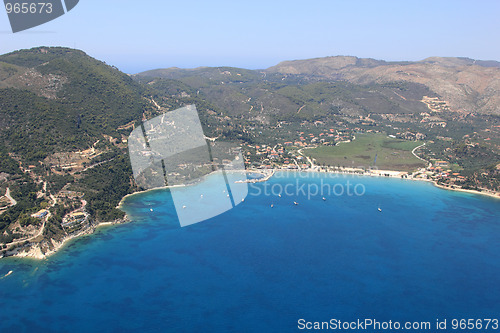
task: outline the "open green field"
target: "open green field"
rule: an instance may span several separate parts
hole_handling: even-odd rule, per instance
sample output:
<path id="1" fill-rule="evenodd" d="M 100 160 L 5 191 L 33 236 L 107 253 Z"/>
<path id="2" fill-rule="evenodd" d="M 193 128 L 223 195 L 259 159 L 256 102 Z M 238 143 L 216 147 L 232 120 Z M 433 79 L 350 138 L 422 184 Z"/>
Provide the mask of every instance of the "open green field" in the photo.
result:
<path id="1" fill-rule="evenodd" d="M 303 153 L 314 159 L 317 165 L 341 166 L 346 167 L 376 167 L 383 170 L 393 170 L 410 171 L 425 166 L 424 162 L 416 158 L 411 152 L 416 147 L 422 144 L 422 142 L 416 141 L 408 141 L 391 138 L 384 134 L 357 134 L 355 140 L 349 143 L 341 143 L 336 146 L 323 146 L 313 149 L 303 150 Z M 377 156 L 375 166 L 374 163 L 376 154 Z"/>

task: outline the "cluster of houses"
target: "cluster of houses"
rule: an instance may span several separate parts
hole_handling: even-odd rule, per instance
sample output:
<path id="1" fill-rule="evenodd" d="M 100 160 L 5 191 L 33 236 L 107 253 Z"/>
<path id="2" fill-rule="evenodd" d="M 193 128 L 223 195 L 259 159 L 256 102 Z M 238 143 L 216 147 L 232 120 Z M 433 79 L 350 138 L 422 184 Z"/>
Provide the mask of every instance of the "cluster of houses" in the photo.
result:
<path id="1" fill-rule="evenodd" d="M 278 144 L 273 147 L 265 144 L 252 146 L 253 145 L 246 145 L 245 161 L 245 165 L 262 169 L 271 169 L 275 168 L 288 169 L 302 169 L 310 166 L 299 152 L 291 151 L 285 148 L 300 148 L 312 148 L 321 145 L 335 145 L 339 142 L 350 142 L 352 137 L 352 132 L 348 129 L 341 131 L 331 128 L 321 131 L 316 131 L 320 133 L 307 133 L 304 131 L 297 131 L 297 139 L 284 142 Z M 324 124 L 318 121 L 313 124 L 317 126 Z"/>
<path id="2" fill-rule="evenodd" d="M 393 137 L 406 140 L 413 141 L 424 140 L 426 137 L 426 135 L 422 133 L 419 132 L 415 133 L 408 131 L 404 132 L 397 133 Z"/>
<path id="3" fill-rule="evenodd" d="M 454 183 L 457 182 L 463 182 L 467 179 L 463 176 L 462 176 L 457 172 L 453 172 L 450 168 L 449 162 L 441 160 L 438 160 L 433 163 L 433 165 L 428 167 L 427 170 L 429 172 L 429 176 L 436 180 L 442 179 L 440 180 L 447 180 Z"/>
<path id="4" fill-rule="evenodd" d="M 349 141 L 351 136 L 351 132 L 342 132 L 331 128 L 327 131 L 325 131 L 318 134 L 299 132 L 298 133 L 299 138 L 293 142 L 285 142 L 285 146 L 291 146 L 304 147 L 310 144 L 315 144 L 334 145 L 338 142 L 344 141 Z"/>
<path id="5" fill-rule="evenodd" d="M 272 169 L 276 168 L 297 169 L 308 166 L 305 164 L 298 164 L 303 160 L 303 156 L 286 151 L 285 146 L 292 146 L 287 143 L 283 144 L 278 144 L 273 147 L 263 144 L 265 145 L 247 146 L 250 148 L 254 149 L 255 158 L 252 163 L 251 158 L 252 152 L 247 151 L 245 155 L 245 166 L 252 166 L 261 169 Z"/>

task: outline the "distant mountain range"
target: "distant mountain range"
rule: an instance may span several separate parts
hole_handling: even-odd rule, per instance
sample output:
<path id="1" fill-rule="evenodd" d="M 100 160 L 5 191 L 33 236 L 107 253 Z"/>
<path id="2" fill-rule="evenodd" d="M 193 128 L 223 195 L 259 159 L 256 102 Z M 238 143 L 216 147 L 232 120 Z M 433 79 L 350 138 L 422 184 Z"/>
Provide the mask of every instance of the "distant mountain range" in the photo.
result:
<path id="1" fill-rule="evenodd" d="M 321 77 L 342 79 L 357 84 L 365 84 L 373 82 L 382 83 L 396 81 L 402 81 L 423 84 L 446 100 L 450 102 L 452 108 L 469 112 L 473 112 L 493 114 L 500 114 L 500 62 L 475 60 L 467 58 L 449 58 L 433 57 L 417 62 L 397 63 L 376 61 L 371 59 L 360 59 L 352 57 L 332 57 L 300 61 L 284 62 L 268 69 L 268 71 L 282 73 L 316 75 Z"/>
<path id="2" fill-rule="evenodd" d="M 251 78 L 259 77 L 258 74 L 291 75 L 310 81 L 326 81 L 347 82 L 358 85 L 379 84 L 385 84 L 395 82 L 405 82 L 423 85 L 433 93 L 438 95 L 444 100 L 448 101 L 453 109 L 468 112 L 500 115 L 500 61 L 486 61 L 467 58 L 444 57 L 432 57 L 416 62 L 389 62 L 367 58 L 360 58 L 349 56 L 336 56 L 303 60 L 285 61 L 267 69 L 258 71 L 236 70 L 241 74 Z M 174 79 L 182 79 L 193 76 L 205 76 L 215 73 L 213 68 L 205 68 L 187 69 L 173 68 L 154 70 L 136 74 L 140 77 L 158 77 Z M 227 68 L 219 68 L 222 72 L 231 69 Z"/>

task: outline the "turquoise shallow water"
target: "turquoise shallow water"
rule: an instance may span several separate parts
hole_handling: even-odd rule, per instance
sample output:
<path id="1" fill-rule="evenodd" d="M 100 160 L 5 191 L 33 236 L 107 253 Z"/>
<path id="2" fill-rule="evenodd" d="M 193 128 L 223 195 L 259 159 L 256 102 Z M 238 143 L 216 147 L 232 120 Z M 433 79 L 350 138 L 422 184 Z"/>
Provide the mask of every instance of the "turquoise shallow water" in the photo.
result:
<path id="1" fill-rule="evenodd" d="M 184 332 L 299 332 L 297 321 L 301 318 L 311 321 L 327 321 L 334 318 L 344 321 L 371 318 L 381 321 L 431 321 L 447 318 L 500 318 L 500 201 L 481 196 L 438 189 L 428 183 L 391 179 L 343 177 L 333 178 L 317 174 L 312 178 L 298 178 L 298 173 L 281 173 L 268 182 L 252 185 L 247 199 L 234 209 L 207 221 L 183 228 L 179 226 L 169 191 L 163 189 L 126 198 L 124 208 L 132 219 L 131 223 L 103 228 L 93 235 L 75 240 L 47 260 L 39 261 L 10 258 L 0 260 L 0 277 L 12 270 L 13 274 L 0 280 L 0 298 L 3 304 L 0 314 L 0 331 L 51 332 L 133 332 L 137 331 Z M 307 197 L 307 185 L 344 191 L 342 196 L 322 194 Z M 267 196 L 264 192 L 284 188 L 288 184 L 292 196 Z M 209 180 L 197 186 L 205 187 L 208 196 L 213 188 Z M 347 180 L 353 192 L 356 184 L 358 195 L 347 195 Z M 306 192 L 297 191 L 297 184 L 305 186 Z"/>

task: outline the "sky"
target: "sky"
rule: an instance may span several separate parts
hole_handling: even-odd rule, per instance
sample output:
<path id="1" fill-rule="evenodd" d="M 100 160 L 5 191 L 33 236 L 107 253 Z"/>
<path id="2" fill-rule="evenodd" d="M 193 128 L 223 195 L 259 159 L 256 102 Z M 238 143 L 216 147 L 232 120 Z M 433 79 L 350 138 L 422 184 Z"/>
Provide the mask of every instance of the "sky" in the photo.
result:
<path id="1" fill-rule="evenodd" d="M 6 12 L 0 7 L 0 54 L 38 46 L 62 46 L 80 49 L 92 56 L 131 74 L 151 69 L 171 67 L 192 68 L 202 66 L 232 66 L 253 69 L 267 68 L 282 61 L 340 55 L 348 55 L 386 60 L 420 60 L 432 56 L 457 56 L 485 60 L 500 60 L 500 0 L 463 1 L 459 0 L 441 1 L 436 0 L 360 1 L 310 0 L 306 1 L 258 0 L 247 1 L 231 0 L 176 1 L 166 0 L 157 1 L 103 0 L 80 0 L 79 4 L 68 13 L 50 22 L 23 32 L 12 33 Z"/>

